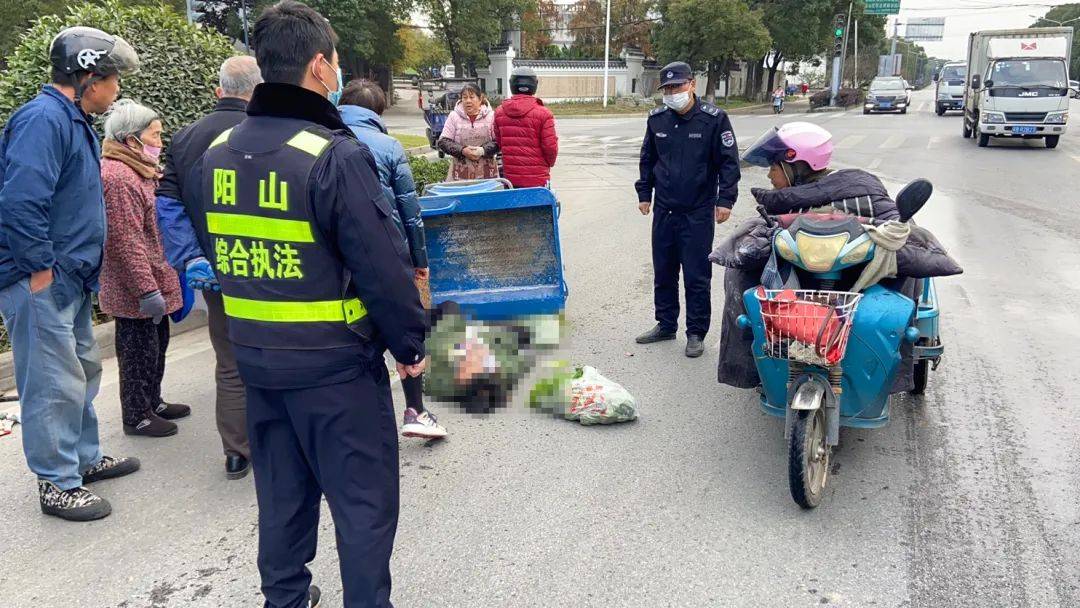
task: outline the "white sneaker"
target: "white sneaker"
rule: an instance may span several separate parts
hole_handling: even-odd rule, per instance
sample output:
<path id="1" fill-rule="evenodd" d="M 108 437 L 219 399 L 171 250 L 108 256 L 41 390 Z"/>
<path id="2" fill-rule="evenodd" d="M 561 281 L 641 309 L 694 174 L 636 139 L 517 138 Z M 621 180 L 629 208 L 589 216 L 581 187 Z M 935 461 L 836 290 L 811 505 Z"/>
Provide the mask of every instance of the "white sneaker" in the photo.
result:
<path id="1" fill-rule="evenodd" d="M 402 428 L 402 435 L 406 437 L 417 437 L 427 439 L 440 439 L 447 436 L 447 430 L 438 424 L 435 416 L 426 410 L 419 413 L 413 408 L 406 408 L 404 415 L 404 422 Z"/>

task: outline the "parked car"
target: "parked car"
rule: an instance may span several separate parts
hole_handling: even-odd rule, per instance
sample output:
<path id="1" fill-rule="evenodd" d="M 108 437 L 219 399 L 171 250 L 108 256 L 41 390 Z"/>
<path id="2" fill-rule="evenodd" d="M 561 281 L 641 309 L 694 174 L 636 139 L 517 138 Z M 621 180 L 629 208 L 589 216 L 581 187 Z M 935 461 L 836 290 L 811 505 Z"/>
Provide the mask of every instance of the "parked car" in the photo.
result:
<path id="1" fill-rule="evenodd" d="M 890 78 L 876 78 L 871 82 L 864 106 L 863 114 L 868 114 L 874 111 L 898 111 L 902 114 L 906 114 L 910 101 L 909 89 L 905 80 L 897 77 Z"/>

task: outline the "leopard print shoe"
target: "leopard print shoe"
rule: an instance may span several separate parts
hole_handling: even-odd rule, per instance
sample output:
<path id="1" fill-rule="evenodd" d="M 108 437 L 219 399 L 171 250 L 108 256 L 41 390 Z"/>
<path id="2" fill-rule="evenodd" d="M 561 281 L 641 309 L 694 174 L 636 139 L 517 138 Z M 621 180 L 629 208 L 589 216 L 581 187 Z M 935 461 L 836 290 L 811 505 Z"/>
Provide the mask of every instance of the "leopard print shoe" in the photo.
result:
<path id="1" fill-rule="evenodd" d="M 42 513 L 70 521 L 89 521 L 103 518 L 111 514 L 111 505 L 105 500 L 83 487 L 78 487 L 68 490 L 61 490 L 54 484 L 46 480 L 38 480 L 40 506 Z"/>

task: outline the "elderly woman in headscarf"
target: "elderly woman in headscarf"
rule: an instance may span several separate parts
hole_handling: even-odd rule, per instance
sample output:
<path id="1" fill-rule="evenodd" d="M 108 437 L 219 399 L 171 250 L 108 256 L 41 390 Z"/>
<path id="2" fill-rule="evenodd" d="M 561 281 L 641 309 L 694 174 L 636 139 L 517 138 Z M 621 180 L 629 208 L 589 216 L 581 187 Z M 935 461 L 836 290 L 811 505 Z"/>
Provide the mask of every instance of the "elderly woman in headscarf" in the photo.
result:
<path id="1" fill-rule="evenodd" d="M 129 99 L 115 103 L 106 120 L 101 169 L 107 224 L 107 234 L 101 272 L 99 301 L 102 311 L 116 318 L 115 346 L 119 365 L 121 406 L 123 414 L 123 429 L 126 434 L 159 437 L 177 434 L 177 425 L 170 420 L 189 415 L 191 409 L 186 405 L 165 403 L 160 396 L 169 336 L 169 322 L 165 317 L 183 306 L 182 292 L 177 273 L 166 261 L 155 210 L 155 190 L 161 174 L 159 166 L 162 149 L 162 122 L 156 112 Z"/>

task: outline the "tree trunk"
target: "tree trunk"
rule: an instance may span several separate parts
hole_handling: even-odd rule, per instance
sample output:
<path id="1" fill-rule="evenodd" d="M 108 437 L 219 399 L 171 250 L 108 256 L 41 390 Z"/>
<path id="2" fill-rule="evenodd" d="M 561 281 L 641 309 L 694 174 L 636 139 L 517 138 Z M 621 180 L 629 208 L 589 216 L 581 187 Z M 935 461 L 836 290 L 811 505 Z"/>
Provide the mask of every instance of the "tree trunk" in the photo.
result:
<path id="1" fill-rule="evenodd" d="M 766 91 L 770 93 L 774 90 L 774 86 L 776 74 L 782 61 L 782 54 L 778 52 L 774 52 L 772 61 L 767 63 L 768 67 L 768 85 Z"/>
<path id="2" fill-rule="evenodd" d="M 706 100 L 711 103 L 715 103 L 715 96 L 717 68 L 716 62 L 712 60 L 707 62 L 707 83 Z"/>
<path id="3" fill-rule="evenodd" d="M 729 57 L 725 59 L 724 67 L 725 71 L 725 106 L 729 103 L 730 99 L 731 79 L 731 70 L 733 58 Z"/>

